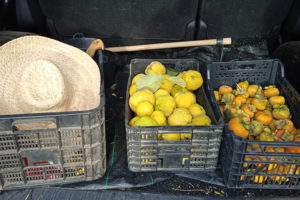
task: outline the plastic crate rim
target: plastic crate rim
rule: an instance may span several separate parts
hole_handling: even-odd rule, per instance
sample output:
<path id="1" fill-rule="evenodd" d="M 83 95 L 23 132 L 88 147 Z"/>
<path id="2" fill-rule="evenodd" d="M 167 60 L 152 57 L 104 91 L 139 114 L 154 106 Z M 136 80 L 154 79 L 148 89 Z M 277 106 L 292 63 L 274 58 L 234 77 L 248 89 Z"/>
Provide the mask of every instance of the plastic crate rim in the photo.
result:
<path id="1" fill-rule="evenodd" d="M 284 77 L 285 77 L 284 65 L 283 64 L 280 59 L 276 59 L 278 58 L 274 59 L 268 59 L 252 60 L 235 61 L 218 62 L 214 61 L 215 62 L 210 62 L 207 66 L 207 80 L 210 81 L 211 81 L 211 77 L 210 74 L 212 66 L 214 65 L 234 63 L 238 63 L 237 65 L 238 67 L 238 64 L 249 64 L 257 62 L 264 62 L 262 61 L 271 62 L 278 62 L 280 65 L 281 76 Z"/>
<path id="2" fill-rule="evenodd" d="M 265 146 L 270 146 L 274 145 L 279 146 L 298 147 L 299 147 L 299 142 L 297 142 L 291 141 L 293 142 L 285 141 L 279 141 L 281 142 L 275 141 L 263 141 L 255 140 L 243 139 L 239 136 L 235 135 L 233 131 L 229 130 L 225 125 L 225 132 L 229 132 L 234 141 L 237 141 L 241 143 L 253 144 L 257 144 Z M 300 154 L 300 153 L 292 153 L 293 155 L 298 154 Z M 224 133 L 227 134 L 229 133 Z M 280 153 L 282 152 L 277 152 Z"/>
<path id="3" fill-rule="evenodd" d="M 141 61 L 174 61 L 174 59 L 159 58 L 155 59 L 146 59 L 138 58 L 134 58 L 133 60 L 132 58 L 130 64 L 135 63 Z M 184 58 L 182 59 L 177 59 L 175 60 L 186 61 L 193 61 L 199 64 L 199 61 L 197 59 L 193 58 Z"/>
<path id="4" fill-rule="evenodd" d="M 190 129 L 205 128 L 214 128 L 218 129 L 218 128 L 223 130 L 223 125 L 222 123 L 215 125 L 205 125 L 201 126 L 199 125 L 179 126 L 135 126 L 137 127 L 130 126 L 128 121 L 126 118 L 125 123 L 126 128 L 134 130 L 142 130 L 140 129 L 147 130 L 151 130 L 158 131 L 162 129 L 169 129 L 171 131 L 177 131 L 178 128 L 179 129 Z M 185 132 L 184 131 L 184 130 L 178 130 L 179 131 Z"/>

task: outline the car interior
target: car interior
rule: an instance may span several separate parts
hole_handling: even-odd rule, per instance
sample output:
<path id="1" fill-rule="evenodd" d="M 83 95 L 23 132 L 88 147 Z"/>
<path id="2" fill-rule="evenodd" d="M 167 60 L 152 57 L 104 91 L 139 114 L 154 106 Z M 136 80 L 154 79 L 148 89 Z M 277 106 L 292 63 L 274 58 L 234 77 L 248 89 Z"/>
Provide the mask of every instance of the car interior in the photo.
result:
<path id="1" fill-rule="evenodd" d="M 249 198 L 284 199 L 298 199 L 300 186 L 294 190 L 287 188 L 267 189 L 263 187 L 258 189 L 236 188 L 227 188 L 223 181 L 222 160 L 220 154 L 216 170 L 209 172 L 184 172 L 180 171 L 175 173 L 162 171 L 158 172 L 134 172 L 128 169 L 126 142 L 130 140 L 126 135 L 126 128 L 125 124 L 127 115 L 125 105 L 127 101 L 128 79 L 131 75 L 132 59 L 141 59 L 196 59 L 200 64 L 200 68 L 214 62 L 224 62 L 251 61 L 271 59 L 279 60 L 282 64 L 285 78 L 296 89 L 297 101 L 300 102 L 300 26 L 300 1 L 296 0 L 188 0 L 143 0 L 111 1 L 98 0 L 0 0 L 0 46 L 17 38 L 32 35 L 38 35 L 50 38 L 76 47 L 85 51 L 95 39 L 101 39 L 105 47 L 94 56 L 94 60 L 103 67 L 100 71 L 104 80 L 105 108 L 106 152 L 106 170 L 102 178 L 92 181 L 51 185 L 7 190 L 3 190 L 1 166 L 2 158 L 0 152 L 0 199 L 142 199 L 211 199 L 223 198 L 236 199 Z M 108 48 L 126 46 L 206 40 L 216 39 L 216 45 L 197 46 L 178 48 L 170 48 L 136 51 L 113 52 Z M 231 44 L 227 45 L 221 42 L 223 38 L 231 38 Z M 207 75 L 205 71 L 202 76 Z"/>

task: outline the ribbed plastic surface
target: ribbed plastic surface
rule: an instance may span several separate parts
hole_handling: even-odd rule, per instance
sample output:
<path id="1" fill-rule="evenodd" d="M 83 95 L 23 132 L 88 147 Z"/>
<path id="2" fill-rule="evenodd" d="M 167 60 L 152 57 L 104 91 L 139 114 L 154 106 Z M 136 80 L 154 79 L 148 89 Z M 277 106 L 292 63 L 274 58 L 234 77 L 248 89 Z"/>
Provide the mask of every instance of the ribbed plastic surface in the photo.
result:
<path id="1" fill-rule="evenodd" d="M 105 106 L 104 83 L 102 65 L 102 55 L 100 50 L 97 55 L 98 64 L 101 72 L 101 102 L 99 106 L 92 110 L 80 112 L 50 113 L 0 116 L 0 189 L 22 188 L 37 185 L 71 183 L 81 181 L 93 180 L 102 177 L 106 170 L 106 148 L 105 125 Z M 33 130 L 32 131 L 32 127 L 37 127 Z"/>
<path id="2" fill-rule="evenodd" d="M 270 147 L 275 148 L 300 146 L 300 142 L 278 142 L 256 141 L 244 140 L 225 128 L 224 135 L 224 141 L 221 147 L 221 155 L 222 167 L 225 183 L 228 187 L 235 188 L 257 188 L 261 189 L 265 188 L 282 189 L 300 189 L 300 154 L 294 153 L 289 153 L 269 152 Z M 284 77 L 283 64 L 277 60 L 258 60 L 256 61 L 244 61 L 217 63 L 213 63 L 208 66 L 209 82 L 211 89 L 217 89 L 224 84 L 232 86 L 241 81 L 248 80 L 250 84 L 256 84 L 264 86 L 273 84 L 277 86 L 281 94 L 286 98 L 286 102 L 290 109 L 292 116 L 292 120 L 296 127 L 300 128 L 300 97 L 297 92 Z"/>
<path id="3" fill-rule="evenodd" d="M 127 145 L 128 166 L 131 171 L 183 171 L 187 170 L 206 171 L 210 171 L 215 169 L 217 164 L 222 133 L 224 124 L 219 111 L 218 112 L 216 102 L 212 103 L 212 91 L 209 91 L 204 79 L 204 85 L 196 91 L 197 102 L 205 108 L 208 116 L 211 118 L 213 125 L 207 126 L 167 126 L 145 127 L 132 127 L 128 124 L 134 113 L 129 109 L 129 92 L 127 92 L 125 110 L 125 121 Z M 198 62 L 193 59 L 157 59 L 167 67 L 171 67 L 178 71 L 185 71 L 191 69 L 196 70 L 200 70 L 201 74 L 206 78 L 206 67 L 200 67 Z M 130 70 L 130 74 L 127 87 L 127 91 L 129 91 L 131 80 L 136 74 L 144 72 L 148 64 L 155 60 L 147 59 L 135 59 L 131 61 Z M 158 134 L 167 134 L 170 133 L 191 133 L 193 137 L 189 140 L 172 141 L 158 140 Z"/>

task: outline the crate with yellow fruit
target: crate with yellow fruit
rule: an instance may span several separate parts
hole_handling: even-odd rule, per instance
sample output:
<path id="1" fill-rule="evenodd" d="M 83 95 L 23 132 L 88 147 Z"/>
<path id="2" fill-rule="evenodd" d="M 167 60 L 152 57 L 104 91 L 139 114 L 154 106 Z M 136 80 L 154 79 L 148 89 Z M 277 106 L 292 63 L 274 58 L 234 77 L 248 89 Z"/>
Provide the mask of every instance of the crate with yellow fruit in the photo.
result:
<path id="1" fill-rule="evenodd" d="M 235 62 L 213 63 L 208 66 L 210 77 L 209 84 L 214 91 L 215 98 L 218 103 L 226 124 L 224 139 L 221 150 L 222 167 L 225 181 L 229 187 L 240 188 L 263 188 L 286 189 L 300 189 L 300 130 L 296 129 L 300 127 L 300 96 L 284 77 L 283 72 L 283 66 L 279 60 L 261 60 L 257 61 L 243 61 Z"/>
<path id="2" fill-rule="evenodd" d="M 127 144 L 128 166 L 131 171 L 182 171 L 186 170 L 207 171 L 215 170 L 218 161 L 219 149 L 224 124 L 220 113 L 217 108 L 217 103 L 212 100 L 213 91 L 209 90 L 206 83 L 206 66 L 200 66 L 199 62 L 193 59 L 161 59 L 157 60 L 145 59 L 133 59 L 130 65 L 130 73 L 127 88 L 125 117 L 125 121 Z"/>

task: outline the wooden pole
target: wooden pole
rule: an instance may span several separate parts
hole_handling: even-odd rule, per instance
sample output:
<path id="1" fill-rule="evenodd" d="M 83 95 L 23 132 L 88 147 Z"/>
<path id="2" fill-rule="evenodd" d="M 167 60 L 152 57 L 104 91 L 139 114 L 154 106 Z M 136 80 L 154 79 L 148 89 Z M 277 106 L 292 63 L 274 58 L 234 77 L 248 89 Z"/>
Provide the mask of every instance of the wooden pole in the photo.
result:
<path id="1" fill-rule="evenodd" d="M 102 41 L 103 40 L 97 39 L 93 41 L 89 47 L 86 52 L 92 57 L 93 57 L 96 51 L 100 49 L 102 50 L 104 49 L 113 52 L 123 52 L 138 51 L 153 50 L 157 49 L 178 48 L 186 47 L 205 46 L 212 46 L 217 45 L 218 41 L 217 39 L 202 40 L 188 41 L 177 42 L 163 43 L 152 44 L 138 45 L 129 46 L 113 47 L 104 48 L 104 45 Z M 231 43 L 231 38 L 224 38 L 220 41 L 222 41 L 223 45 L 230 45 Z"/>

